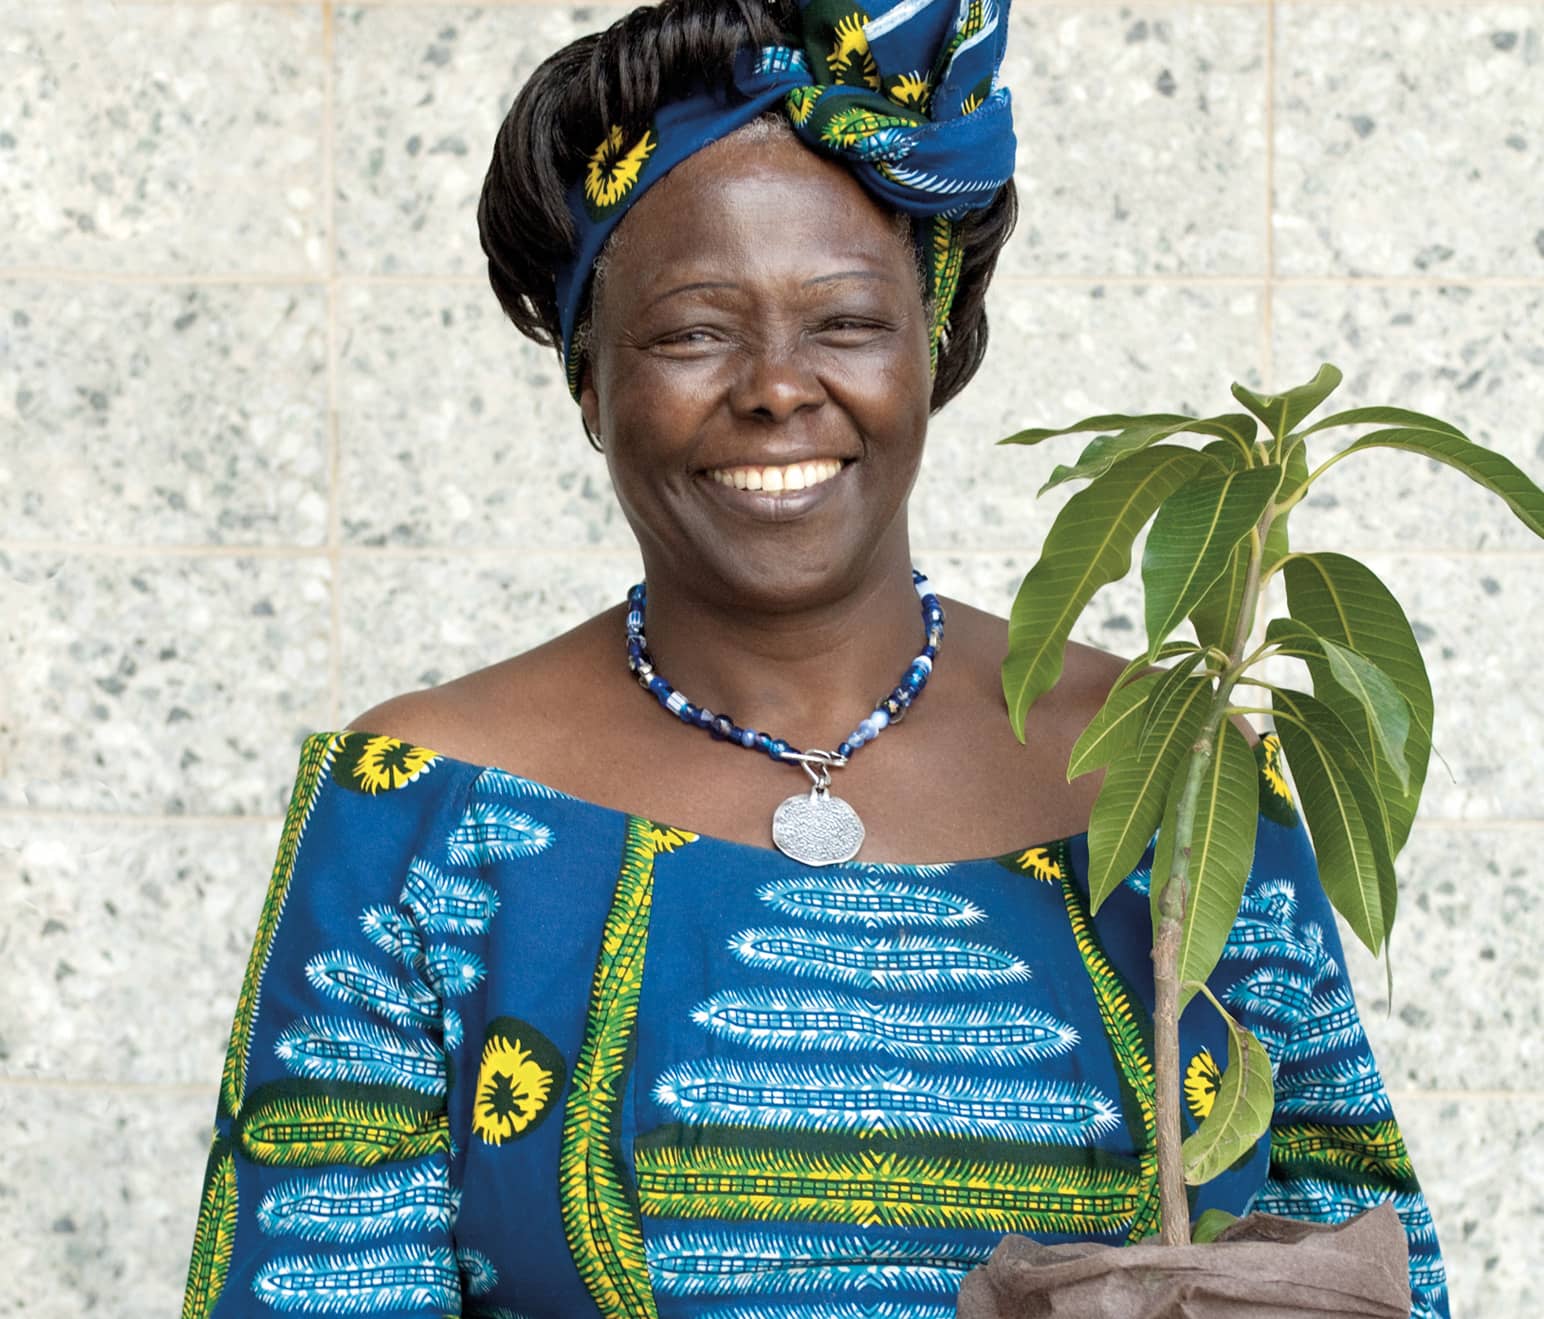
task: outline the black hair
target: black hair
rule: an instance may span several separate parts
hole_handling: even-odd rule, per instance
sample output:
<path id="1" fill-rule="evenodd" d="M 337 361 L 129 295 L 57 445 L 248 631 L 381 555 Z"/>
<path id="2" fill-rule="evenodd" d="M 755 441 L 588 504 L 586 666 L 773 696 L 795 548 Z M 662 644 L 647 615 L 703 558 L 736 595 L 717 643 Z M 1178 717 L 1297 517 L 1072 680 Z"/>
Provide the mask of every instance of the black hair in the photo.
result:
<path id="1" fill-rule="evenodd" d="M 566 198 L 595 144 L 616 124 L 628 141 L 648 128 L 659 106 L 684 96 L 705 80 L 729 81 L 736 53 L 746 46 L 799 44 L 796 0 L 665 0 L 631 11 L 602 32 L 581 37 L 544 60 L 519 92 L 499 131 L 478 206 L 478 228 L 493 291 L 510 320 L 528 338 L 561 351 L 562 343 L 555 270 L 572 256 L 574 234 Z M 1010 180 L 986 209 L 969 212 L 958 224 L 964 248 L 961 274 L 938 357 L 930 407 L 936 412 L 972 378 L 985 356 L 988 334 L 984 297 L 999 255 L 1016 221 L 1017 199 Z"/>

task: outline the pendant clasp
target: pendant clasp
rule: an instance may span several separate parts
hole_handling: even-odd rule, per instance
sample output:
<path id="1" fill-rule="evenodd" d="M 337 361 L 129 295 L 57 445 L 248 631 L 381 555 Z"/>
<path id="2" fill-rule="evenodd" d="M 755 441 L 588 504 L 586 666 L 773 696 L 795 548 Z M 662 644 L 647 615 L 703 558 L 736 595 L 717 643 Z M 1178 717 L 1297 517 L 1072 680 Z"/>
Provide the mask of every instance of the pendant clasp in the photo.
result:
<path id="1" fill-rule="evenodd" d="M 848 758 L 835 752 L 819 749 L 796 751 L 791 749 L 782 753 L 781 759 L 787 761 L 797 761 L 813 782 L 812 794 L 824 795 L 829 789 L 831 782 L 831 770 L 844 767 L 848 762 Z"/>

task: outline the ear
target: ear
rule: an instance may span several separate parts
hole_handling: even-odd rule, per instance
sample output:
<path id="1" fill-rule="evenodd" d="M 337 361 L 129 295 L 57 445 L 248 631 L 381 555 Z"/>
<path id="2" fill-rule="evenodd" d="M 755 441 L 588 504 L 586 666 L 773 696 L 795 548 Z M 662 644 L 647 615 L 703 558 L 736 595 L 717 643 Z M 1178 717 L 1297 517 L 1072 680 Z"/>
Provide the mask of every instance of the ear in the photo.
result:
<path id="1" fill-rule="evenodd" d="M 579 403 L 584 424 L 590 434 L 597 437 L 600 433 L 598 396 L 593 381 L 593 372 L 587 362 L 582 370 L 579 394 Z"/>

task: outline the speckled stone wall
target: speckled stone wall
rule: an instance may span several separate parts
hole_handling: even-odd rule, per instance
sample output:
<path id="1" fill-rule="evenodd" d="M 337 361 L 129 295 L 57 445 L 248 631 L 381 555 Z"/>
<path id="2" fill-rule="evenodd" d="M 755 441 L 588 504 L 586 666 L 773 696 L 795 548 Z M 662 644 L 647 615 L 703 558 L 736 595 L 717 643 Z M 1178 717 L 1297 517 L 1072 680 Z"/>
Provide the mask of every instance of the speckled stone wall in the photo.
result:
<path id="1" fill-rule="evenodd" d="M 474 204 L 495 128 L 521 79 L 543 53 L 622 12 L 613 6 L 0 1 L 0 929 L 0 1316 L 149 1318 L 177 1312 L 222 1048 L 299 741 L 402 689 L 435 682 L 524 647 L 620 597 L 636 562 L 598 461 L 584 445 L 554 364 L 505 325 L 479 274 Z M 1024 216 L 993 296 L 994 348 L 979 382 L 938 419 L 915 504 L 918 556 L 945 591 L 1002 611 L 1055 510 L 1030 498 L 1054 456 L 991 446 L 1008 430 L 1119 409 L 1219 409 L 1230 379 L 1279 388 L 1332 359 L 1347 372 L 1339 404 L 1396 401 L 1447 417 L 1544 477 L 1544 5 L 1489 3 L 1018 3 L 1007 74 L 1016 99 Z M 1366 554 L 1405 601 L 1425 646 L 1439 705 L 1437 750 L 1423 816 L 1406 852 L 1393 1012 L 1377 965 L 1353 951 L 1363 1009 L 1436 1215 L 1461 1319 L 1521 1319 L 1544 1312 L 1532 1238 L 1544 1219 L 1539 870 L 1544 841 L 1544 702 L 1534 681 L 1544 639 L 1538 543 L 1460 478 L 1403 455 L 1372 455 L 1294 519 L 1298 542 Z M 1083 635 L 1128 653 L 1141 638 L 1131 591 L 1098 600 Z"/>

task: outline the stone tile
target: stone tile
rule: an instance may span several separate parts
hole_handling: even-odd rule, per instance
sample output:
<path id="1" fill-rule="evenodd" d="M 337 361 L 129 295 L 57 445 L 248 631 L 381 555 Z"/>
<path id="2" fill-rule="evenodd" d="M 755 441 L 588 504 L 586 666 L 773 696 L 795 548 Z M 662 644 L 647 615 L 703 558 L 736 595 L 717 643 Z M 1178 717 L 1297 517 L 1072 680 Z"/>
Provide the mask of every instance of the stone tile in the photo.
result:
<path id="1" fill-rule="evenodd" d="M 1432 757 L 1421 808 L 1422 818 L 1482 821 L 1493 819 L 1538 820 L 1544 793 L 1544 760 L 1535 751 L 1544 732 L 1544 696 L 1535 679 L 1533 658 L 1544 651 L 1544 616 L 1538 608 L 1538 584 L 1544 561 L 1544 555 L 1452 557 L 1371 555 L 1366 561 L 1402 603 L 1419 641 L 1432 683 L 1436 713 L 1433 744 L 1448 764 Z"/>
<path id="2" fill-rule="evenodd" d="M 1532 1319 L 1544 1309 L 1544 1289 L 1533 1266 L 1536 1235 L 1544 1221 L 1544 1207 L 1534 1169 L 1544 1136 L 1544 1101 L 1535 1095 L 1499 1096 L 1446 1095 L 1439 1098 L 1398 1097 L 1396 1107 L 1416 1171 L 1432 1210 L 1449 1275 L 1453 1319 Z"/>
<path id="3" fill-rule="evenodd" d="M 0 421 L 15 438 L 0 460 L 0 511 L 8 539 L 173 543 L 320 544 L 326 532 L 326 300 L 321 287 L 106 285 L 20 281 L 4 285 L 0 310 Z"/>
<path id="4" fill-rule="evenodd" d="M 1533 287 L 1395 287 L 1287 285 L 1277 289 L 1273 305 L 1276 370 L 1272 388 L 1284 388 L 1311 378 L 1323 361 L 1335 362 L 1347 377 L 1320 414 L 1373 404 L 1398 404 L 1451 422 L 1477 442 L 1504 454 L 1536 482 L 1544 482 L 1544 289 Z M 1404 548 L 1501 549 L 1537 547 L 1538 541 L 1499 499 L 1454 470 L 1411 453 L 1388 450 L 1357 456 L 1330 471 L 1293 518 L 1298 542 L 1305 548 L 1361 550 Z M 1310 438 L 1315 463 L 1371 427 L 1359 427 Z"/>
<path id="5" fill-rule="evenodd" d="M 322 165 L 324 74 L 321 5 L 136 5 L 93 0 L 59 6 L 0 0 L 7 68 L 0 101 L 0 231 L 6 235 L 6 265 L 74 270 L 303 273 L 324 271 L 327 265 Z"/>
<path id="6" fill-rule="evenodd" d="M 482 273 L 486 268 L 476 225 L 477 204 L 499 126 L 523 83 L 541 60 L 578 36 L 604 28 L 631 6 L 527 4 L 472 8 L 404 5 L 338 7 L 335 18 L 336 176 L 339 267 L 350 273 Z"/>
<path id="7" fill-rule="evenodd" d="M 1265 85 L 1266 12 L 1260 5 L 1063 5 L 1015 6 L 1003 76 L 1013 95 L 1019 144 L 1016 175 L 1022 214 L 1000 268 L 1014 274 L 1118 274 L 1187 273 L 1261 275 L 1265 267 Z"/>
<path id="8" fill-rule="evenodd" d="M 329 569 L 325 559 L 304 557 L 58 555 L 0 551 L 0 626 L 8 677 L 0 700 L 0 804 L 71 810 L 190 813 L 271 813 L 283 810 L 301 738 L 328 720 Z"/>
<path id="9" fill-rule="evenodd" d="M 481 288 L 352 286 L 343 294 L 340 364 L 340 512 L 344 543 L 468 548 L 493 545 L 539 551 L 589 546 L 628 548 L 632 538 L 610 491 L 604 460 L 589 447 L 554 354 L 523 339 L 505 319 L 491 293 Z"/>
<path id="10" fill-rule="evenodd" d="M 37 819 L 0 820 L 0 896 L 13 917 L 0 932 L 0 954 L 8 964 L 9 1010 L 0 1022 L 0 1074 L 36 1079 L 109 1082 L 213 1084 L 218 1080 L 238 991 L 281 829 L 278 820 L 215 824 Z"/>
<path id="11" fill-rule="evenodd" d="M 1032 565 L 1033 557 L 990 553 L 943 554 L 917 561 L 943 595 L 1007 618 L 1023 577 Z M 1128 657 L 1142 650 L 1145 646 L 1140 580 L 1132 575 L 1106 587 L 1094 596 L 1072 631 L 1072 640 Z"/>
<path id="12" fill-rule="evenodd" d="M 1011 549 L 1029 554 L 1026 571 L 1063 502 L 1080 486 L 1062 486 L 1037 501 L 1035 494 L 1057 464 L 1072 464 L 1092 435 L 1057 437 L 1035 447 L 996 446 L 997 439 L 1026 428 L 1067 426 L 1085 417 L 1107 413 L 1176 412 L 1204 416 L 1238 409 L 1227 388 L 1232 380 L 1259 387 L 1260 292 L 1252 287 L 1093 285 L 1081 287 L 1042 287 L 1010 283 L 996 285 L 989 304 L 990 337 L 987 359 L 975 380 L 932 421 L 922 472 L 912 497 L 911 526 L 919 553 L 941 550 Z"/>
<path id="13" fill-rule="evenodd" d="M 0 1115 L 10 1136 L 0 1150 L 0 1238 L 6 1242 L 7 1284 L 0 1296 L 0 1316 L 11 1319 L 69 1319 L 84 1314 L 111 1314 L 116 1319 L 160 1319 L 178 1312 L 190 1254 L 215 1105 L 215 1092 L 85 1086 L 32 1085 L 0 1082 Z"/>
<path id="14" fill-rule="evenodd" d="M 1539 129 L 1537 87 L 1544 55 L 1544 9 L 1537 4 L 1478 3 L 1419 6 L 1385 3 L 1282 5 L 1276 19 L 1274 255 L 1278 275 L 1539 275 L 1544 272 L 1544 136 Z"/>
<path id="15" fill-rule="evenodd" d="M 1396 1089 L 1544 1091 L 1544 990 L 1537 959 L 1538 934 L 1544 908 L 1532 880 L 1544 835 L 1544 827 L 1504 829 L 1417 827 L 1397 864 L 1402 897 L 1392 942 L 1393 1010 L 1390 1014 L 1384 967 L 1343 927 L 1341 933 L 1364 1024 L 1389 1087 Z"/>
<path id="16" fill-rule="evenodd" d="M 492 559 L 430 555 L 347 555 L 341 563 L 341 688 L 344 694 L 344 722 L 394 694 L 436 684 L 527 650 L 619 602 L 642 573 L 636 554 L 617 553 L 585 556 L 537 555 Z"/>

